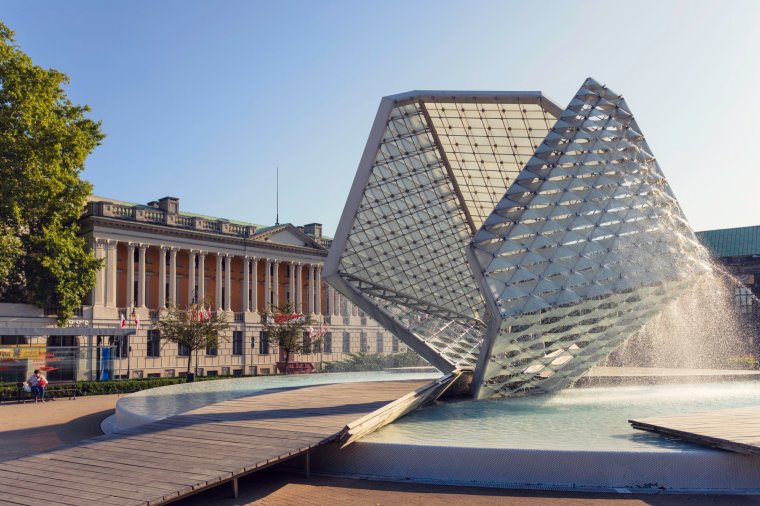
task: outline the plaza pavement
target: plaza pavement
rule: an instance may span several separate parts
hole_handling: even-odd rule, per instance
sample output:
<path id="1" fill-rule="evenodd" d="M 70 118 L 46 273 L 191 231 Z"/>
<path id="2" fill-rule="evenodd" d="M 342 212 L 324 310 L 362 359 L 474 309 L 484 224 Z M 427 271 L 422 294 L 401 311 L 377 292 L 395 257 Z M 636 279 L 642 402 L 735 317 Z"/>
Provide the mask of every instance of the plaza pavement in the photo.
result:
<path id="1" fill-rule="evenodd" d="M 229 486 L 221 486 L 174 503 L 183 506 L 197 506 L 215 504 L 224 506 L 241 505 L 273 506 L 294 505 L 360 506 L 365 505 L 472 505 L 529 506 L 556 505 L 579 506 L 583 505 L 602 506 L 670 506 L 705 505 L 728 506 L 760 505 L 760 496 L 718 496 L 635 494 L 597 494 L 539 491 L 524 491 L 401 483 L 394 483 L 315 476 L 309 479 L 286 470 L 265 470 L 240 479 L 240 498 L 231 499 Z M 41 404 L 12 404 L 0 405 L 0 462 L 39 452 L 100 434 L 100 422 L 112 413 L 119 394 L 78 398 L 73 401 L 62 399 Z"/>

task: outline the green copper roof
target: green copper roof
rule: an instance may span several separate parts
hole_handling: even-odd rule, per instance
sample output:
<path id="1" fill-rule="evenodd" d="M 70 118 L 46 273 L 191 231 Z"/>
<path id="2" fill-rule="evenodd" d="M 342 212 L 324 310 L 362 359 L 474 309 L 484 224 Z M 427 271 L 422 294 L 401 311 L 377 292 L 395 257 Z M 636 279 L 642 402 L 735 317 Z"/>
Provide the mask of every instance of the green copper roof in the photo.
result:
<path id="1" fill-rule="evenodd" d="M 717 257 L 760 255 L 760 226 L 752 226 L 748 227 L 744 227 L 696 232 L 697 238 Z"/>

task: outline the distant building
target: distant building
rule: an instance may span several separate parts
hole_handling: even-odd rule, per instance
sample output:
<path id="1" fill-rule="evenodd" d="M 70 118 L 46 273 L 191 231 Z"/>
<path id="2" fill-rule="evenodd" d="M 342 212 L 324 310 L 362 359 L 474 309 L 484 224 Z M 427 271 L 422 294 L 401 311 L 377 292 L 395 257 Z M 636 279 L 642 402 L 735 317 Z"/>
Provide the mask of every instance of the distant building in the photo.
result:
<path id="1" fill-rule="evenodd" d="M 749 226 L 736 228 L 711 230 L 696 233 L 697 237 L 724 266 L 742 282 L 742 286 L 736 287 L 734 295 L 736 307 L 746 323 L 752 326 L 757 343 L 760 336 L 760 306 L 757 301 L 760 296 L 760 226 Z"/>
<path id="2" fill-rule="evenodd" d="M 295 357 L 295 361 L 311 362 L 318 368 L 323 362 L 345 359 L 349 353 L 366 352 L 392 353 L 407 350 L 395 337 L 382 328 L 336 291 L 321 281 L 321 273 L 331 240 L 322 236 L 321 224 L 264 226 L 189 213 L 180 210 L 179 198 L 167 197 L 143 205 L 92 196 L 81 219 L 81 232 L 96 257 L 106 259 L 91 294 L 68 324 L 72 327 L 118 328 L 122 314 L 132 328 L 139 318 L 139 330 L 129 340 L 107 335 L 50 337 L 3 336 L 3 327 L 55 327 L 54 307 L 44 310 L 20 304 L 0 304 L 0 345 L 46 345 L 51 347 L 114 345 L 116 357 L 112 375 L 123 378 L 168 377 L 182 374 L 187 369 L 187 351 L 163 341 L 151 324 L 167 304 L 174 303 L 182 307 L 194 302 L 209 301 L 213 309 L 228 311 L 230 326 L 227 340 L 222 340 L 218 349 L 202 350 L 198 361 L 199 375 L 273 374 L 278 357 L 276 348 L 269 345 L 261 326 L 259 312 L 288 303 L 297 311 L 311 314 L 314 320 L 325 323 L 328 331 L 321 344 L 313 347 L 311 353 Z M 56 379 L 96 379 L 96 368 L 83 365 L 81 360 L 68 371 L 58 371 Z"/>

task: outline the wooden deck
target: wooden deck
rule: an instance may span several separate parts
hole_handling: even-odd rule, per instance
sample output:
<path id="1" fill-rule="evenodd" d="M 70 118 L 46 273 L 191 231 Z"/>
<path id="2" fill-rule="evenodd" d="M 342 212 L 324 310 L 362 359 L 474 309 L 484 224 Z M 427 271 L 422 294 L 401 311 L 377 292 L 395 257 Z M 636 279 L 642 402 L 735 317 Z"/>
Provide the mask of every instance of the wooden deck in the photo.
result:
<path id="1" fill-rule="evenodd" d="M 232 484 L 233 493 L 237 494 L 237 478 L 304 453 L 308 467 L 308 449 L 336 439 L 346 425 L 429 383 L 429 381 L 388 381 L 384 382 L 347 383 L 306 387 L 234 399 L 205 407 L 120 433 L 94 438 L 48 452 L 0 463 L 0 504 L 17 505 L 146 505 L 163 504 L 227 482 Z"/>
<path id="2" fill-rule="evenodd" d="M 760 454 L 760 406 L 693 413 L 663 417 L 649 418 L 629 421 L 633 428 L 680 439 L 705 446 L 747 454 Z"/>

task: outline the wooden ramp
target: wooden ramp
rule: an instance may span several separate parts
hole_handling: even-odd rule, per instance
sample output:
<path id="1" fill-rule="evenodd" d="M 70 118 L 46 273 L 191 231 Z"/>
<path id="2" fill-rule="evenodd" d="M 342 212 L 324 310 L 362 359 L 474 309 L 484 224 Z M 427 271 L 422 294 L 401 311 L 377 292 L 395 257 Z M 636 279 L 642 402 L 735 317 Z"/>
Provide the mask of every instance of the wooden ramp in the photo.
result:
<path id="1" fill-rule="evenodd" d="M 705 446 L 722 449 L 745 454 L 760 454 L 760 406 L 691 413 L 671 416 L 641 419 L 629 421 L 633 428 L 676 438 Z"/>
<path id="2" fill-rule="evenodd" d="M 382 427 L 400 418 L 421 406 L 436 400 L 461 376 L 462 372 L 458 369 L 430 383 L 426 384 L 371 413 L 346 425 L 337 438 L 341 449 Z"/>
<path id="3" fill-rule="evenodd" d="M 233 494 L 237 495 L 237 478 L 304 453 L 308 472 L 309 449 L 336 439 L 344 426 L 429 383 L 429 381 L 384 381 L 313 386 L 234 399 L 205 407 L 130 430 L 90 439 L 52 451 L 0 463 L 0 505 L 146 505 L 163 504 L 227 482 L 232 484 Z"/>

